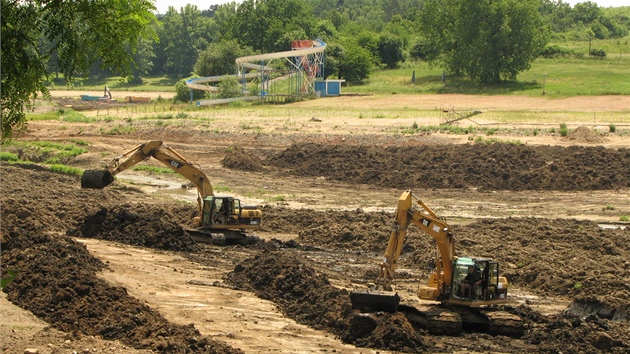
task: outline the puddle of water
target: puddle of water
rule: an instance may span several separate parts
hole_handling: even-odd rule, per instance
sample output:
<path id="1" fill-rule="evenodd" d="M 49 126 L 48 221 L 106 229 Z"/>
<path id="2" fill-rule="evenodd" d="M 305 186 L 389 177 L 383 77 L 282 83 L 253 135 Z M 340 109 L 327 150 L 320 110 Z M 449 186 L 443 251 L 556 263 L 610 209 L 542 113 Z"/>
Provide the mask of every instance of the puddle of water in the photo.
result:
<path id="1" fill-rule="evenodd" d="M 618 229 L 625 230 L 628 226 L 629 225 L 621 224 L 615 224 L 609 223 L 611 224 L 598 224 L 598 227 L 602 229 Z"/>

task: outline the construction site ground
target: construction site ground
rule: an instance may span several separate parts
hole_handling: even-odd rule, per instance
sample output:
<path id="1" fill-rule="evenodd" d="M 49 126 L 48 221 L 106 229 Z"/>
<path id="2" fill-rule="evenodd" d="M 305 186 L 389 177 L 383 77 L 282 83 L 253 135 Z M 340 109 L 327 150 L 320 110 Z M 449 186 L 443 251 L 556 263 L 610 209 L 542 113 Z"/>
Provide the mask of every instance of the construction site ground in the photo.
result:
<path id="1" fill-rule="evenodd" d="M 14 279 L 0 294 L 0 344 L 2 353 L 24 353 L 28 347 L 43 353 L 185 353 L 313 353 L 464 352 L 519 353 L 630 352 L 630 225 L 624 221 L 630 213 L 630 98 L 623 96 L 582 97 L 563 99 L 446 95 L 338 97 L 283 105 L 285 116 L 267 117 L 255 107 L 223 115 L 222 108 L 210 108 L 162 123 L 139 114 L 123 124 L 134 126 L 122 134 L 103 133 L 123 123 L 105 120 L 87 123 L 60 121 L 29 121 L 27 131 L 15 138 L 19 141 L 83 142 L 89 151 L 63 163 L 84 169 L 103 168 L 112 158 L 148 140 L 162 140 L 206 172 L 218 194 L 234 196 L 263 210 L 263 228 L 256 233 L 265 241 L 259 245 L 221 246 L 195 243 L 184 233 L 196 211 L 196 191 L 179 175 L 131 170 L 118 174 L 116 183 L 102 190 L 81 189 L 79 177 L 51 172 L 26 148 L 9 145 L 2 149 L 34 163 L 0 166 L 1 192 L 2 279 Z M 518 338 L 494 335 L 472 328 L 457 336 L 432 335 L 427 329 L 415 327 L 401 314 L 377 313 L 367 325 L 358 321 L 349 301 L 349 292 L 373 282 L 388 241 L 396 199 L 409 188 L 454 228 L 459 255 L 489 256 L 497 260 L 510 283 L 509 302 L 500 308 L 523 318 L 524 334 Z M 455 124 L 493 126 L 483 115 L 488 112 L 565 112 L 569 135 L 563 136 L 544 127 L 535 135 L 522 133 L 524 127 L 548 126 L 543 120 L 495 124 L 515 128 L 508 133 L 492 135 L 493 143 L 476 141 L 468 135 L 416 131 L 412 134 L 392 133 L 390 127 L 438 125 L 436 118 L 373 116 L 371 110 L 386 111 L 402 105 L 431 108 L 454 106 L 483 112 Z M 435 241 L 412 226 L 398 266 L 397 290 L 406 303 L 426 306 L 413 293 L 428 276 L 430 262 L 435 256 Z M 612 112 L 618 121 L 590 123 L 571 120 L 572 112 L 591 111 L 600 118 Z M 362 114 L 334 114 L 335 107 L 353 107 Z M 291 115 L 291 108 L 313 107 L 309 114 Z M 212 112 L 212 120 L 191 119 Z M 142 165 L 162 166 L 156 159 Z M 609 123 L 614 123 L 618 132 L 609 131 Z M 69 98 L 57 101 L 67 106 Z"/>

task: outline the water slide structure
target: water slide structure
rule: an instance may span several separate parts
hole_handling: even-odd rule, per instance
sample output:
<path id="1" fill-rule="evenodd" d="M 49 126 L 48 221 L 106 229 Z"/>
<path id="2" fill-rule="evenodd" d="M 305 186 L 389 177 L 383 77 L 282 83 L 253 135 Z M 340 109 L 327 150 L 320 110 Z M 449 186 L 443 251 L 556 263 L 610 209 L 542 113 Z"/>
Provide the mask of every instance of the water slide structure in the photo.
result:
<path id="1" fill-rule="evenodd" d="M 241 57 L 236 59 L 237 74 L 233 75 L 223 75 L 189 79 L 185 82 L 191 91 L 191 101 L 193 89 L 212 92 L 215 97 L 219 90 L 216 85 L 227 77 L 236 76 L 242 85 L 242 96 L 233 98 L 200 100 L 196 102 L 197 106 L 225 104 L 235 101 L 264 101 L 268 99 L 275 99 L 291 97 L 296 98 L 312 95 L 317 95 L 315 88 L 315 82 L 323 79 L 324 69 L 324 51 L 326 47 L 326 43 L 320 40 L 296 40 L 291 42 L 292 51 L 287 51 L 263 54 Z M 258 95 L 249 95 L 247 87 L 247 82 L 258 82 Z M 273 84 L 281 80 L 288 80 L 286 85 L 282 85 L 284 93 L 272 92 L 280 90 L 274 88 Z M 271 65 L 278 60 L 286 60 L 289 65 Z M 274 67 L 284 67 L 278 70 Z"/>

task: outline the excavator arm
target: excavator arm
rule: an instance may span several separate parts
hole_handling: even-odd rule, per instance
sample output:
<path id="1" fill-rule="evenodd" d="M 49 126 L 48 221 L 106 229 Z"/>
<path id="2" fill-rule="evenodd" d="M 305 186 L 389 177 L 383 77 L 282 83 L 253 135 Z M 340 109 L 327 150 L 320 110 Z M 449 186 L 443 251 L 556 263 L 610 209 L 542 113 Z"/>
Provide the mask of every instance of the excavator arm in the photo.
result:
<path id="1" fill-rule="evenodd" d="M 112 183 L 115 175 L 128 169 L 141 162 L 153 157 L 181 175 L 190 181 L 197 188 L 198 194 L 198 201 L 199 211 L 201 212 L 203 198 L 214 195 L 212 186 L 208 178 L 203 171 L 178 153 L 169 146 L 160 141 L 149 141 L 149 142 L 139 145 L 121 155 L 116 157 L 108 164 L 104 170 L 86 170 L 82 177 L 81 184 L 82 188 L 88 188 L 101 189 Z"/>
<path id="2" fill-rule="evenodd" d="M 400 298 L 393 291 L 392 285 L 395 280 L 395 271 L 407 234 L 407 229 L 410 224 L 415 225 L 435 240 L 437 244 L 437 251 L 436 268 L 429 282 L 434 284 L 431 296 L 435 299 L 441 298 L 441 294 L 447 294 L 451 287 L 453 268 L 452 261 L 456 254 L 453 235 L 448 225 L 423 202 L 408 189 L 399 197 L 393 224 L 384 259 L 380 265 L 374 291 L 356 291 L 350 294 L 353 306 L 366 309 L 370 308 L 388 311 L 397 311 L 398 303 Z M 418 207 L 414 208 L 414 201 Z"/>
<path id="3" fill-rule="evenodd" d="M 448 225 L 442 220 L 421 200 L 408 190 L 402 193 L 398 202 L 394 223 L 383 262 L 380 266 L 379 274 L 376 283 L 382 290 L 391 291 L 398 260 L 406 237 L 409 224 L 413 224 L 432 237 L 437 243 L 436 273 L 444 275 L 437 280 L 441 289 L 450 288 L 450 281 L 453 271 L 452 260 L 456 255 L 454 237 Z M 421 208 L 413 210 L 414 201 Z"/>

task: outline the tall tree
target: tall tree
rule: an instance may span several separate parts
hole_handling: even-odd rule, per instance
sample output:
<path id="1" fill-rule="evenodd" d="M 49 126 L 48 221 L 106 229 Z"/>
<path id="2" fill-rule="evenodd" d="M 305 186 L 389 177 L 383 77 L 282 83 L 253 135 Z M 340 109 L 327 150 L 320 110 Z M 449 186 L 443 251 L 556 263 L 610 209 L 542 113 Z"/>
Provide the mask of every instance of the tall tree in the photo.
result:
<path id="1" fill-rule="evenodd" d="M 251 50 L 243 50 L 235 40 L 227 40 L 225 41 L 211 43 L 206 50 L 201 52 L 194 67 L 196 74 L 203 77 L 217 75 L 227 75 L 236 74 L 237 70 L 237 67 L 235 62 L 238 57 L 240 57 L 252 54 Z"/>
<path id="2" fill-rule="evenodd" d="M 533 61 L 547 42 L 548 28 L 544 26 L 542 18 L 538 11 L 540 0 L 427 0 L 422 15 L 422 26 L 432 53 L 437 54 L 428 58 L 442 64 L 451 72 L 457 74 L 466 74 L 473 80 L 486 83 L 497 83 L 503 80 L 514 80 L 519 72 L 529 69 Z"/>
<path id="3" fill-rule="evenodd" d="M 210 27 L 212 23 L 211 19 L 207 17 L 203 17 L 200 10 L 194 5 L 187 4 L 178 11 L 172 6 L 168 9 L 162 20 L 162 27 L 160 31 L 160 40 L 161 44 L 164 48 L 164 55 L 166 56 L 165 71 L 169 74 L 182 77 L 189 76 L 193 69 L 195 63 L 200 52 L 206 49 L 209 43 L 212 41 Z"/>
<path id="4" fill-rule="evenodd" d="M 235 32 L 242 46 L 247 46 L 261 52 L 276 52 L 290 49 L 290 43 L 284 34 L 290 33 L 294 36 L 300 36 L 301 38 L 291 38 L 291 40 L 304 39 L 310 39 L 315 31 L 315 20 L 310 9 L 302 0 L 246 0 L 238 7 L 235 28 Z"/>
<path id="5" fill-rule="evenodd" d="M 60 70 L 70 82 L 78 72 L 85 72 L 93 62 L 100 60 L 104 66 L 120 71 L 129 71 L 132 59 L 128 50 L 135 51 L 141 38 L 153 36 L 151 24 L 155 21 L 153 1 L 149 0 L 77 0 L 73 1 L 51 0 L 2 0 L 1 33 L 2 68 L 1 95 L 2 117 L 2 142 L 11 139 L 13 131 L 25 128 L 25 109 L 30 109 L 35 98 L 40 94 L 49 96 L 45 83 L 48 74 L 47 63 L 53 53 L 57 53 L 57 64 Z M 52 46 L 42 52 L 38 46 L 38 38 L 43 35 Z"/>

